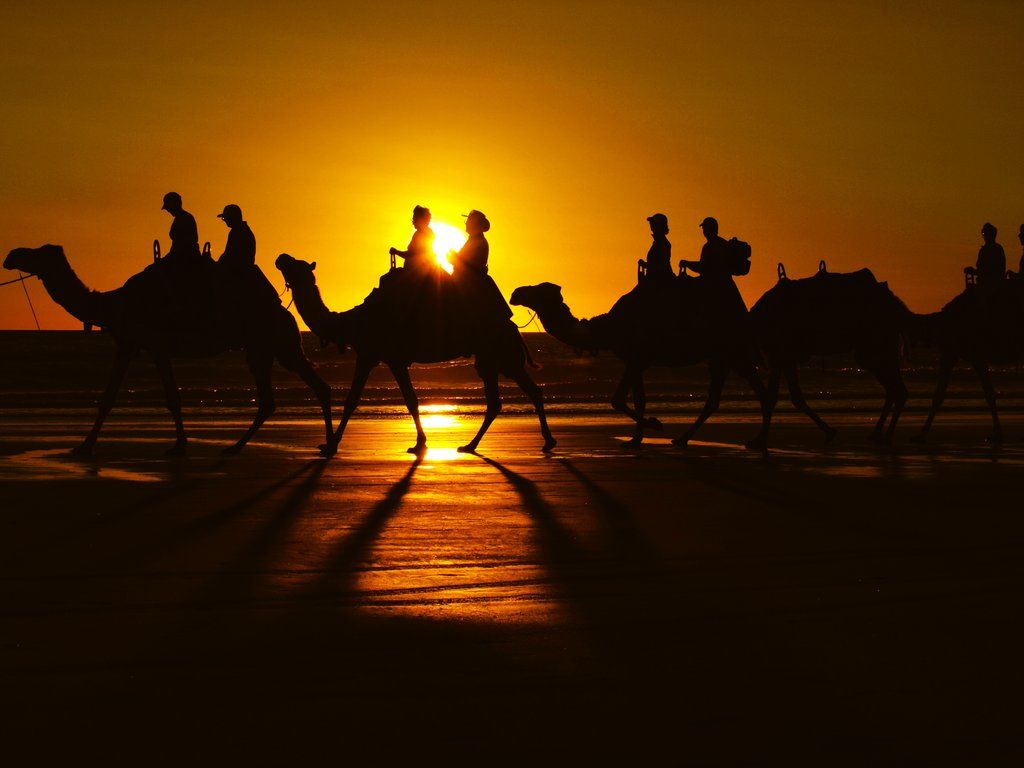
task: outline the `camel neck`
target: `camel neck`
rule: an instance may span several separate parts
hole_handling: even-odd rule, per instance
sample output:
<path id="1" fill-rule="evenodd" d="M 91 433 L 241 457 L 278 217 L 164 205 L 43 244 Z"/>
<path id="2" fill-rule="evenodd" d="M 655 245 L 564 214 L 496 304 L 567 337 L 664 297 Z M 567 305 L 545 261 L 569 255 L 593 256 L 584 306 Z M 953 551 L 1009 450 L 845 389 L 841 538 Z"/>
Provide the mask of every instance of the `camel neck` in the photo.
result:
<path id="1" fill-rule="evenodd" d="M 577 348 L 588 349 L 596 349 L 604 346 L 594 332 L 594 325 L 592 321 L 584 321 L 575 317 L 564 302 L 559 305 L 538 310 L 538 316 L 546 331 L 564 343 Z"/>
<path id="2" fill-rule="evenodd" d="M 296 288 L 292 288 L 296 307 L 303 320 L 313 333 L 323 338 L 329 335 L 329 321 L 332 313 L 325 304 L 322 299 L 318 286 L 314 283 L 308 286 Z"/>
<path id="3" fill-rule="evenodd" d="M 100 299 L 102 294 L 88 290 L 65 259 L 62 264 L 40 276 L 46 290 L 53 300 L 75 318 L 86 324 L 104 326 L 103 308 Z"/>

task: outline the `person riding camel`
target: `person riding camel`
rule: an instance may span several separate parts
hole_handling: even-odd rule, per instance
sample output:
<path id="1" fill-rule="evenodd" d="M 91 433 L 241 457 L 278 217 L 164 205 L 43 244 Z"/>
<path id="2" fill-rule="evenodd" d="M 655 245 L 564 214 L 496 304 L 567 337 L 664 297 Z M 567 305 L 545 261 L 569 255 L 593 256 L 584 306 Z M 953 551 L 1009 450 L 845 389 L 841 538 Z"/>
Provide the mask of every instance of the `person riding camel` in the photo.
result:
<path id="1" fill-rule="evenodd" d="M 180 194 L 173 192 L 168 192 L 163 198 L 162 210 L 167 211 L 173 218 L 169 233 L 171 246 L 165 257 L 167 265 L 180 266 L 193 266 L 199 263 L 200 255 L 198 228 L 194 217 L 188 212 L 184 210 Z"/>
<path id="2" fill-rule="evenodd" d="M 512 311 L 496 284 L 488 274 L 489 245 L 485 235 L 491 225 L 486 216 L 478 210 L 472 210 L 466 217 L 465 229 L 469 237 L 458 253 L 452 252 L 448 258 L 454 269 L 452 275 L 464 314 L 462 319 L 472 335 L 486 329 L 492 329 L 512 318 Z"/>
<path id="3" fill-rule="evenodd" d="M 416 205 L 413 212 L 412 221 L 415 230 L 406 250 L 402 250 L 392 247 L 389 252 L 391 256 L 397 256 L 402 258 L 406 269 L 424 272 L 437 266 L 433 245 L 435 235 L 430 226 L 432 215 L 429 209 L 423 206 Z"/>
<path id="4" fill-rule="evenodd" d="M 248 224 L 243 218 L 240 207 L 235 204 L 228 204 L 218 216 L 229 227 L 229 231 L 224 251 L 218 259 L 219 265 L 232 272 L 238 274 L 244 273 L 248 267 L 255 265 L 256 251 L 256 240 L 254 234 Z"/>
<path id="5" fill-rule="evenodd" d="M 996 242 L 997 228 L 990 223 L 985 223 L 982 228 L 981 232 L 984 242 L 978 253 L 975 267 L 965 267 L 964 271 L 966 275 L 975 277 L 976 284 L 987 292 L 998 289 L 1004 284 L 1006 268 L 1006 259 L 1004 250 L 1001 245 Z"/>
<path id="6" fill-rule="evenodd" d="M 647 218 L 653 240 L 647 254 L 646 260 L 642 259 L 637 262 L 644 267 L 645 281 L 658 282 L 674 277 L 671 264 L 671 244 L 667 238 L 669 230 L 667 215 L 661 213 L 657 213 Z"/>
<path id="7" fill-rule="evenodd" d="M 699 225 L 706 240 L 702 247 L 699 261 L 679 260 L 680 268 L 690 269 L 698 274 L 704 303 L 711 315 L 718 319 L 712 323 L 719 330 L 723 330 L 722 325 L 731 326 L 735 323 L 745 320 L 747 309 L 744 301 L 733 278 L 734 260 L 730 248 L 730 243 L 719 235 L 719 225 L 714 217 L 706 217 Z"/>

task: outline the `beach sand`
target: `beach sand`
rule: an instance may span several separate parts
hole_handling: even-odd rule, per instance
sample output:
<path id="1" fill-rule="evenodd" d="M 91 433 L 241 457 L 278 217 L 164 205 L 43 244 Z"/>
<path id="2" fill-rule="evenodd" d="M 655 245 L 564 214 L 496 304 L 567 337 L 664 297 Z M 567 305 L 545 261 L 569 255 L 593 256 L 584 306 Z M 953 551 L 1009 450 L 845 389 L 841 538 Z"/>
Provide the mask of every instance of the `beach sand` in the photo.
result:
<path id="1" fill-rule="evenodd" d="M 639 451 L 621 447 L 628 425 L 619 418 L 552 418 L 559 448 L 543 456 L 535 419 L 500 417 L 475 456 L 455 453 L 479 419 L 437 407 L 426 418 L 432 449 L 419 463 L 403 451 L 413 440 L 409 419 L 355 417 L 335 459 L 316 459 L 317 424 L 307 418 L 274 419 L 240 457 L 220 456 L 243 422 L 190 414 L 190 456 L 164 459 L 172 433 L 163 413 L 114 415 L 91 461 L 66 456 L 88 425 L 88 417 L 0 416 L 0 499 L 5 731 L 35 735 L 38 754 L 97 742 L 117 751 L 136 739 L 158 754 L 215 741 L 238 756 L 255 747 L 267 756 L 329 745 L 334 757 L 407 751 L 427 758 L 469 756 L 484 764 L 526 754 L 533 762 L 665 758 L 673 764 L 751 764 L 808 761 L 822 765 L 1005 761 L 1019 746 L 1024 455 L 1021 416 L 1007 420 L 1008 444 L 986 447 L 984 414 L 942 414 L 930 446 L 870 447 L 867 416 L 834 416 L 841 438 L 826 449 L 813 426 L 791 414 L 779 418 L 769 458 L 740 448 L 756 426 L 748 414 L 718 418 L 684 452 L 656 439 Z"/>

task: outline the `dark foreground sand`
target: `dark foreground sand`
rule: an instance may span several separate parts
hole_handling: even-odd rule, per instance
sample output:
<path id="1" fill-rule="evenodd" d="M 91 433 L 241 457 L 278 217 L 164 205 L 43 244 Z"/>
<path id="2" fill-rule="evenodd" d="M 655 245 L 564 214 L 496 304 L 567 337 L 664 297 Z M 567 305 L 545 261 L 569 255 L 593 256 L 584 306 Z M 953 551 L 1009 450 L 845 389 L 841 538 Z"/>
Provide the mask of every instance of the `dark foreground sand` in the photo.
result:
<path id="1" fill-rule="evenodd" d="M 315 422 L 272 422 L 242 457 L 218 455 L 239 425 L 192 419 L 192 453 L 186 460 L 161 457 L 170 435 L 163 415 L 115 419 L 91 462 L 72 461 L 61 454 L 83 430 L 83 421 L 0 418 L 0 566 L 4 731 L 40 752 L 102 750 L 143 764 L 183 749 L 201 763 L 213 741 L 238 759 L 256 749 L 266 757 L 326 749 L 333 762 L 409 751 L 426 763 L 469 756 L 482 765 L 524 756 L 534 763 L 627 757 L 627 763 L 710 764 L 1013 764 L 1020 753 L 1024 452 L 1018 441 L 997 450 L 984 447 L 984 416 L 942 416 L 932 447 L 869 448 L 863 419 L 851 420 L 836 446 L 821 450 L 813 426 L 783 420 L 768 460 L 737 447 L 753 430 L 747 417 L 710 423 L 703 442 L 682 453 L 662 443 L 635 452 L 620 448 L 621 420 L 553 421 L 560 448 L 545 457 L 532 419 L 499 419 L 477 457 L 453 452 L 477 421 L 432 415 L 433 451 L 419 464 L 402 452 L 412 435 L 406 420 L 356 420 L 335 460 L 314 459 Z M 1007 423 L 1011 438 L 1024 432 L 1019 420 Z"/>

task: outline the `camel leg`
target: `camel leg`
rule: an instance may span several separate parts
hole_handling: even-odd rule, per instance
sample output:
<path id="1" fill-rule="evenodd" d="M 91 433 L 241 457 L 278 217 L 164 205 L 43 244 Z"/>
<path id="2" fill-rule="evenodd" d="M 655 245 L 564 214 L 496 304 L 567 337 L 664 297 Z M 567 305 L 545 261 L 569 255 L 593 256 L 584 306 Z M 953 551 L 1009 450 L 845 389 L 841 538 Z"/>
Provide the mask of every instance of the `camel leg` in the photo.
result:
<path id="1" fill-rule="evenodd" d="M 483 421 L 475 437 L 467 444 L 456 449 L 460 452 L 469 453 L 475 452 L 483 436 L 502 409 L 499 390 L 497 373 L 490 373 L 483 376 L 486 401 L 486 410 Z"/>
<path id="2" fill-rule="evenodd" d="M 271 373 L 272 375 L 273 357 L 269 354 L 251 352 L 247 353 L 247 364 L 256 381 L 258 406 L 253 422 L 240 439 L 234 444 L 224 449 L 222 453 L 230 455 L 239 453 L 251 439 L 263 424 L 276 410 L 273 393 Z"/>
<path id="3" fill-rule="evenodd" d="M 791 401 L 795 408 L 810 418 L 825 434 L 825 444 L 831 443 L 838 431 L 829 425 L 811 408 L 806 399 L 800 385 L 797 369 L 795 365 L 787 365 L 784 369 L 784 373 L 790 393 Z"/>
<path id="4" fill-rule="evenodd" d="M 952 355 L 944 354 L 940 360 L 939 378 L 932 401 L 931 407 L 922 428 L 921 432 L 916 436 L 915 440 L 922 443 L 926 440 L 935 417 L 943 402 L 951 375 L 955 359 Z"/>
<path id="5" fill-rule="evenodd" d="M 762 426 L 760 432 L 751 440 L 744 445 L 748 448 L 767 452 L 767 440 L 773 411 L 770 394 L 761 379 L 755 366 L 751 361 L 744 359 L 737 362 L 733 366 L 737 373 L 748 382 L 758 399 L 762 418 Z"/>
<path id="6" fill-rule="evenodd" d="M 719 408 L 721 395 L 729 368 L 726 364 L 718 362 L 712 362 L 710 366 L 710 381 L 708 397 L 702 410 L 695 421 L 683 436 L 672 440 L 674 446 L 685 447 L 704 422 Z"/>
<path id="7" fill-rule="evenodd" d="M 331 399 L 332 395 L 331 388 L 315 370 L 301 349 L 277 353 L 277 358 L 283 367 L 299 376 L 314 393 L 321 407 L 325 429 L 325 442 L 317 447 L 320 452 L 325 457 L 333 456 L 337 449 L 337 443 L 334 438 Z"/>
<path id="8" fill-rule="evenodd" d="M 155 362 L 164 390 L 168 408 L 174 421 L 176 436 L 175 445 L 167 451 L 167 455 L 184 455 L 187 444 L 187 439 L 183 425 L 180 392 L 175 379 L 173 369 L 169 358 L 164 355 L 155 356 Z"/>
<path id="9" fill-rule="evenodd" d="M 374 361 L 370 363 L 357 359 L 355 370 L 348 394 L 343 407 L 343 413 L 334 437 L 335 445 L 339 444 L 349 420 L 359 404 L 363 390 L 370 374 L 378 363 Z"/>
<path id="10" fill-rule="evenodd" d="M 873 368 L 869 371 L 880 381 L 885 391 L 885 398 L 882 409 L 879 416 L 874 429 L 869 438 L 872 442 L 881 444 L 885 442 L 885 437 L 884 428 L 890 412 L 893 408 L 895 399 L 893 390 L 891 386 L 891 382 L 884 378 L 877 368 Z"/>
<path id="11" fill-rule="evenodd" d="M 420 455 L 426 448 L 427 439 L 422 427 L 418 407 L 418 399 L 409 372 L 408 367 L 389 363 L 388 365 L 398 385 L 410 414 L 414 421 L 417 436 L 415 445 L 407 449 L 410 454 Z"/>
<path id="12" fill-rule="evenodd" d="M 643 376 L 641 371 L 634 369 L 627 372 L 630 377 L 630 387 L 632 391 L 635 414 L 635 427 L 634 436 L 622 445 L 628 447 L 639 447 L 642 443 L 644 434 L 646 403 L 646 395 Z"/>
<path id="13" fill-rule="evenodd" d="M 91 430 L 81 444 L 72 451 L 75 455 L 90 455 L 92 451 L 104 422 L 113 406 L 130 362 L 135 353 L 119 348 L 109 375 L 107 386 L 99 402 L 97 417 Z"/>
<path id="14" fill-rule="evenodd" d="M 976 362 L 972 365 L 981 382 L 985 399 L 991 413 L 993 424 L 993 431 L 992 435 L 989 439 L 990 443 L 999 444 L 1002 440 L 1001 426 L 999 420 L 995 393 L 988 365 L 983 362 Z"/>
<path id="15" fill-rule="evenodd" d="M 891 373 L 892 388 L 894 401 L 893 409 L 889 425 L 886 434 L 886 441 L 891 442 L 899 419 L 904 409 L 909 396 L 907 388 L 902 378 L 898 365 Z"/>
<path id="16" fill-rule="evenodd" d="M 629 406 L 626 398 L 637 375 L 642 376 L 642 371 L 634 371 L 631 366 L 627 366 L 620 381 L 613 394 L 611 404 L 614 410 L 625 415 L 639 424 L 642 418 L 642 426 L 651 429 L 662 430 L 663 426 L 658 418 L 644 418 Z"/>
<path id="17" fill-rule="evenodd" d="M 557 443 L 551 433 L 548 425 L 544 408 L 543 393 L 540 387 L 535 383 L 526 370 L 523 369 L 514 374 L 513 378 L 528 397 L 534 406 L 539 419 L 542 436 L 545 440 L 541 451 L 546 452 L 553 450 Z"/>

